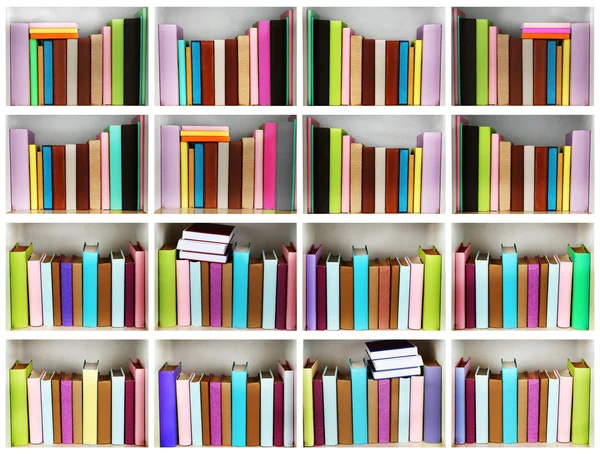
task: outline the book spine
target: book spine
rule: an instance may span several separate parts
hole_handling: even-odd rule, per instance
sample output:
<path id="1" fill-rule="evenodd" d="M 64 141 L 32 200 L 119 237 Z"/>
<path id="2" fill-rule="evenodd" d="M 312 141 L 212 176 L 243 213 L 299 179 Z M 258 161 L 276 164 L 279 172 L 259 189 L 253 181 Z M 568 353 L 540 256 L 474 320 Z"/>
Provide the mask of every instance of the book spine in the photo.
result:
<path id="1" fill-rule="evenodd" d="M 249 252 L 245 253 L 233 252 L 233 274 L 235 277 L 233 281 L 233 327 L 238 328 L 247 328 L 248 310 L 248 286 L 249 264 Z"/>
<path id="2" fill-rule="evenodd" d="M 475 400 L 476 404 L 475 413 L 475 422 L 476 420 L 475 429 L 476 443 L 488 444 L 489 438 L 489 395 L 488 391 L 489 383 L 489 376 L 477 374 L 475 378 Z"/>
<path id="3" fill-rule="evenodd" d="M 176 397 L 176 379 L 181 370 L 181 365 L 172 372 L 159 372 L 158 377 L 159 409 L 160 443 L 160 447 L 175 447 L 177 444 L 177 420 Z"/>
<path id="4" fill-rule="evenodd" d="M 502 372 L 502 403 L 503 401 L 502 413 L 503 443 L 508 444 L 517 443 L 517 426 L 518 422 L 517 413 L 517 370 L 516 368 L 509 370 L 503 367 Z"/>
<path id="5" fill-rule="evenodd" d="M 570 95 L 568 105 L 577 106 L 582 106 L 589 105 L 590 75 L 590 23 L 571 23 L 570 48 L 571 53 L 570 58 Z"/>
<path id="6" fill-rule="evenodd" d="M 42 400 L 41 391 L 41 378 L 27 378 L 27 397 L 28 405 L 29 427 L 29 443 L 34 444 L 41 444 L 43 440 Z M 42 372 L 41 377 L 43 377 L 45 372 Z"/>
<path id="7" fill-rule="evenodd" d="M 160 24 L 158 28 L 159 54 L 159 67 L 160 101 L 161 105 L 167 105 L 171 106 L 178 105 L 179 99 L 178 94 L 179 92 L 177 72 L 177 41 L 183 38 L 183 30 L 179 27 L 175 25 Z M 113 50 L 115 46 L 113 39 Z"/>
<path id="8" fill-rule="evenodd" d="M 410 411 L 411 382 L 410 377 L 405 378 L 400 378 L 399 393 L 399 404 L 398 439 L 398 443 L 408 443 L 409 439 Z"/>
<path id="9" fill-rule="evenodd" d="M 191 419 L 192 446 L 203 446 L 202 437 L 202 421 L 201 400 L 200 381 L 190 381 L 190 397 Z"/>
<path id="10" fill-rule="evenodd" d="M 425 213 L 436 214 L 440 212 L 440 199 L 441 167 L 442 134 L 438 132 L 427 132 L 417 136 L 417 147 L 423 148 L 422 172 L 421 181 L 422 190 L 421 201 L 421 213 Z"/>
<path id="11" fill-rule="evenodd" d="M 241 372 L 233 371 L 232 376 L 232 446 L 246 446 L 246 394 L 247 372 Z"/>
<path id="12" fill-rule="evenodd" d="M 273 436 L 274 404 L 274 381 L 270 372 L 267 376 L 268 378 L 262 378 L 262 374 L 261 372 L 260 391 L 260 413 L 261 417 L 260 424 L 261 433 L 260 438 L 262 447 L 272 447 L 274 438 Z"/>
<path id="13" fill-rule="evenodd" d="M 221 288 L 221 271 L 222 265 L 218 263 L 211 263 L 210 266 L 210 326 L 217 327 L 222 327 L 221 308 L 221 297 L 222 293 Z"/>
<path id="14" fill-rule="evenodd" d="M 313 398 L 314 432 L 314 446 L 323 446 L 325 443 L 324 423 L 323 392 L 323 383 L 322 379 L 314 379 L 312 383 L 313 389 Z"/>
<path id="15" fill-rule="evenodd" d="M 391 399 L 390 392 L 390 380 L 388 379 L 377 380 L 378 388 L 378 443 L 390 443 L 390 405 Z"/>
<path id="16" fill-rule="evenodd" d="M 265 260 L 263 254 L 263 298 L 262 305 L 263 309 L 262 314 L 262 329 L 275 329 L 276 313 L 277 281 L 277 261 L 272 259 L 270 260 Z"/>
<path id="17" fill-rule="evenodd" d="M 102 104 L 107 105 L 112 105 L 112 28 L 109 26 L 103 26 L 100 30 L 102 37 Z"/>
<path id="18" fill-rule="evenodd" d="M 425 24 L 417 29 L 417 40 L 423 40 L 422 58 L 421 105 L 428 106 L 436 106 L 440 104 L 441 57 L 442 35 L 442 24 Z"/>
<path id="19" fill-rule="evenodd" d="M 424 399 L 424 376 L 412 376 L 410 379 L 411 383 L 410 396 L 410 411 L 409 424 L 410 428 L 409 439 L 410 442 L 423 442 L 423 421 Z"/>
<path id="20" fill-rule="evenodd" d="M 258 79 L 259 105 L 263 105 L 266 106 L 271 105 L 271 98 L 270 85 L 271 87 L 270 66 L 271 59 L 270 50 L 270 21 L 258 21 L 257 33 L 258 51 Z"/>
<path id="21" fill-rule="evenodd" d="M 274 420 L 273 425 L 273 445 L 277 447 L 282 447 L 283 443 L 284 421 L 283 422 L 284 404 L 284 381 L 274 382 L 274 394 L 273 398 L 274 402 L 273 416 Z"/>
<path id="22" fill-rule="evenodd" d="M 528 286 L 527 309 L 528 316 L 527 317 L 527 328 L 538 328 L 539 312 L 539 278 L 540 276 L 539 263 L 536 258 L 536 264 L 528 264 Z"/>
<path id="23" fill-rule="evenodd" d="M 568 251 L 573 264 L 572 292 L 571 315 L 571 324 L 572 328 L 585 330 L 589 329 L 589 311 L 590 289 L 590 265 L 591 258 L 589 253 L 576 253 L 570 245 Z"/>
<path id="24" fill-rule="evenodd" d="M 269 122 L 264 124 L 263 147 L 263 209 L 268 210 L 272 210 L 276 209 L 277 170 L 277 143 L 278 127 L 277 123 Z"/>
<path id="25" fill-rule="evenodd" d="M 98 369 L 94 370 L 83 370 L 83 443 L 88 445 L 97 443 L 97 431 L 98 397 Z"/>
<path id="26" fill-rule="evenodd" d="M 325 438 L 325 446 L 333 446 L 338 444 L 338 428 L 337 395 L 336 383 L 337 379 L 337 374 L 335 375 L 323 375 L 324 416 Z"/>
<path id="27" fill-rule="evenodd" d="M 111 444 L 116 445 L 124 445 L 125 421 L 125 381 L 124 376 L 116 377 L 112 375 L 111 382 Z"/>
<path id="28" fill-rule="evenodd" d="M 97 310 L 98 308 L 98 252 L 84 252 L 82 261 L 83 273 L 83 326 L 89 327 L 93 327 L 97 326 L 98 320 Z"/>
<path id="29" fill-rule="evenodd" d="M 211 380 L 209 388 L 210 408 L 210 438 L 212 446 L 221 446 L 221 383 Z"/>
<path id="30" fill-rule="evenodd" d="M 41 380 L 41 391 L 42 419 L 43 440 L 44 444 L 53 444 L 54 440 L 53 435 L 53 420 L 52 416 L 53 412 L 52 403 L 52 399 L 51 380 Z"/>
<path id="31" fill-rule="evenodd" d="M 423 442 L 441 444 L 442 396 L 442 367 L 436 367 L 424 366 L 424 423 Z"/>
<path id="32" fill-rule="evenodd" d="M 557 443 L 558 408 L 559 384 L 559 378 L 549 379 L 548 390 L 548 410 L 546 440 L 549 443 Z"/>
<path id="33" fill-rule="evenodd" d="M 369 269 L 368 256 L 363 256 L 359 258 L 353 256 L 354 286 L 354 330 L 364 330 L 368 329 L 369 323 Z"/>
<path id="34" fill-rule="evenodd" d="M 361 444 L 367 444 L 368 440 L 367 417 L 367 383 L 366 368 L 357 369 L 350 367 L 351 381 L 352 417 L 353 444 Z"/>
<path id="35" fill-rule="evenodd" d="M 25 23 L 11 23 L 10 28 L 10 85 L 11 105 L 16 106 L 23 106 L 36 105 L 31 103 L 29 69 L 29 24 Z"/>

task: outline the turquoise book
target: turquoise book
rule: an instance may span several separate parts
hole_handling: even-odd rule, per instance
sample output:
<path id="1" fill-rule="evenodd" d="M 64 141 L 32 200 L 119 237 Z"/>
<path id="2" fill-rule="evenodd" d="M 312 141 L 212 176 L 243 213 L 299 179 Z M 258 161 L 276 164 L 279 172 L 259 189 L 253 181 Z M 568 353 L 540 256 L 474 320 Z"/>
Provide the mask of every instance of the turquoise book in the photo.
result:
<path id="1" fill-rule="evenodd" d="M 557 211 L 557 179 L 558 157 L 558 147 L 548 147 L 548 188 L 547 203 L 548 211 Z"/>
<path id="2" fill-rule="evenodd" d="M 186 92 L 187 94 L 186 73 L 186 49 L 187 41 L 183 40 L 177 40 L 177 47 L 178 74 L 179 90 L 179 104 L 183 106 L 187 105 L 187 99 Z"/>
<path id="3" fill-rule="evenodd" d="M 502 292 L 503 328 L 517 328 L 518 286 L 518 253 L 516 243 L 511 246 L 501 245 L 502 277 Z"/>
<path id="4" fill-rule="evenodd" d="M 409 163 L 409 149 L 405 148 L 400 149 L 399 168 L 399 196 L 398 201 L 399 205 L 398 208 L 399 212 L 404 213 L 408 212 L 408 179 L 409 169 L 408 171 Z"/>
<path id="5" fill-rule="evenodd" d="M 110 369 L 111 385 L 111 445 L 124 445 L 125 421 L 125 375 L 123 369 Z"/>
<path id="6" fill-rule="evenodd" d="M 556 40 L 547 40 L 547 105 L 556 105 L 556 92 L 557 60 L 557 44 Z"/>
<path id="7" fill-rule="evenodd" d="M 408 329 L 409 304 L 410 294 L 410 265 L 405 257 L 399 260 L 400 266 L 399 289 L 399 298 L 398 321 L 398 329 Z"/>
<path id="8" fill-rule="evenodd" d="M 51 263 L 55 255 L 49 256 L 46 255 L 42 261 L 41 266 L 42 301 L 43 325 L 49 327 L 53 326 L 53 305 L 52 284 Z"/>
<path id="9" fill-rule="evenodd" d="M 248 283 L 249 267 L 251 244 L 245 245 L 241 245 L 236 242 L 233 253 L 233 303 L 232 326 L 235 328 L 247 328 L 248 292 Z"/>
<path id="10" fill-rule="evenodd" d="M 198 41 L 192 41 L 190 45 L 191 49 L 192 71 L 192 105 L 201 105 L 202 101 L 201 92 L 201 65 L 200 42 Z"/>
<path id="11" fill-rule="evenodd" d="M 231 436 L 232 446 L 236 446 L 241 447 L 246 446 L 246 392 L 248 369 L 247 363 L 237 364 L 234 361 L 232 369 L 231 402 Z"/>
<path id="12" fill-rule="evenodd" d="M 53 105 L 53 40 L 43 40 L 44 70 L 44 105 Z"/>
<path id="13" fill-rule="evenodd" d="M 122 152 L 121 129 L 121 125 L 110 125 L 105 130 L 109 135 L 109 160 L 110 166 L 109 181 L 110 203 L 110 210 L 122 210 Z"/>
<path id="14" fill-rule="evenodd" d="M 487 329 L 489 321 L 489 305 L 488 301 L 489 287 L 489 253 L 483 253 L 478 251 L 475 261 L 475 279 L 476 307 L 475 311 L 476 315 L 476 328 L 481 329 Z"/>
<path id="15" fill-rule="evenodd" d="M 354 362 L 349 358 L 349 362 L 351 385 L 352 419 L 353 445 L 368 444 L 367 400 L 367 369 L 364 357 L 361 361 Z"/>
<path id="16" fill-rule="evenodd" d="M 120 328 L 124 327 L 124 320 L 125 278 L 125 258 L 122 250 L 116 252 L 112 251 L 110 256 L 111 260 L 111 323 L 113 328 Z"/>
<path id="17" fill-rule="evenodd" d="M 517 443 L 517 420 L 518 398 L 518 371 L 516 359 L 509 361 L 501 360 L 502 386 L 502 418 L 503 444 L 510 444 Z"/>
<path id="18" fill-rule="evenodd" d="M 275 329 L 276 304 L 277 288 L 277 265 L 278 261 L 277 256 L 274 250 L 266 253 L 263 249 L 262 253 L 263 263 L 263 300 L 262 323 L 262 329 Z"/>
<path id="19" fill-rule="evenodd" d="M 98 286 L 98 266 L 99 244 L 90 244 L 84 243 L 82 255 L 83 291 L 83 327 L 97 327 Z"/>
<path id="20" fill-rule="evenodd" d="M 326 265 L 326 287 L 327 325 L 326 323 L 327 330 L 339 330 L 340 318 L 340 270 L 341 256 L 328 254 Z"/>
<path id="21" fill-rule="evenodd" d="M 546 328 L 557 328 L 558 306 L 559 275 L 559 264 L 556 258 L 552 256 L 547 258 L 549 264 L 548 271 L 548 282 L 547 305 L 547 313 Z"/>
<path id="22" fill-rule="evenodd" d="M 202 300 L 201 296 L 202 294 L 201 265 L 201 261 L 189 261 L 190 275 L 190 294 L 191 316 L 191 326 L 202 326 Z"/>
<path id="23" fill-rule="evenodd" d="M 196 208 L 204 208 L 204 143 L 196 143 L 194 147 L 194 203 Z"/>
<path id="24" fill-rule="evenodd" d="M 400 41 L 399 50 L 399 105 L 408 105 L 408 92 L 409 62 L 409 41 Z"/>
<path id="25" fill-rule="evenodd" d="M 352 247 L 354 295 L 354 330 L 368 330 L 368 313 L 369 283 L 369 259 L 367 245 L 363 248 L 358 248 Z"/>
<path id="26" fill-rule="evenodd" d="M 200 387 L 202 379 L 204 375 L 195 375 L 193 372 L 190 381 L 190 415 L 191 423 L 192 445 L 195 446 L 202 446 L 202 423 L 201 400 L 201 391 Z"/>
<path id="27" fill-rule="evenodd" d="M 53 209 L 52 195 L 53 191 L 52 178 L 52 157 L 51 146 L 45 144 L 42 148 L 43 172 L 43 189 L 44 209 Z"/>

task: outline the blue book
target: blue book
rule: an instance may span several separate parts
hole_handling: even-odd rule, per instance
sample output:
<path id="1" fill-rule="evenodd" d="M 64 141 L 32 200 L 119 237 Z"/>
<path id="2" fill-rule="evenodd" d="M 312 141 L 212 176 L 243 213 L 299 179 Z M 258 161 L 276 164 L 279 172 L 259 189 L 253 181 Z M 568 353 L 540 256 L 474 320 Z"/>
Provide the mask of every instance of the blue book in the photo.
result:
<path id="1" fill-rule="evenodd" d="M 267 252 L 266 254 L 264 250 L 262 251 L 263 265 L 263 302 L 262 325 L 262 329 L 275 329 L 276 300 L 277 292 L 277 268 L 278 260 L 275 251 Z"/>
<path id="2" fill-rule="evenodd" d="M 518 287 L 518 253 L 516 243 L 512 246 L 507 246 L 501 245 L 502 279 L 503 328 L 517 328 Z"/>
<path id="3" fill-rule="evenodd" d="M 553 40 L 547 40 L 547 103 L 549 105 L 556 105 L 556 80 L 557 62 L 556 60 L 557 42 Z"/>
<path id="4" fill-rule="evenodd" d="M 45 145 L 42 148 L 43 172 L 43 187 L 44 209 L 53 209 L 52 195 L 53 191 L 52 182 L 52 157 L 51 146 Z"/>
<path id="5" fill-rule="evenodd" d="M 122 210 L 122 157 L 121 125 L 111 125 L 104 129 L 109 135 L 109 158 L 110 166 L 109 179 L 110 201 L 110 210 Z"/>
<path id="6" fill-rule="evenodd" d="M 399 213 L 406 213 L 408 210 L 408 177 L 409 153 L 410 155 L 409 149 L 404 148 L 400 149 L 399 170 Z"/>
<path id="7" fill-rule="evenodd" d="M 125 258 L 121 249 L 119 252 L 113 252 L 112 250 L 110 255 L 111 261 L 111 323 L 113 328 L 120 328 L 124 327 L 124 314 L 125 284 Z"/>
<path id="8" fill-rule="evenodd" d="M 202 326 L 202 296 L 201 263 L 198 261 L 189 261 L 190 277 L 190 292 L 191 314 L 191 326 Z"/>
<path id="9" fill-rule="evenodd" d="M 248 292 L 248 281 L 251 244 L 250 242 L 247 246 L 235 243 L 233 255 L 233 303 L 232 326 L 235 328 L 247 328 Z"/>
<path id="10" fill-rule="evenodd" d="M 192 41 L 191 44 L 192 75 L 192 105 L 199 105 L 202 103 L 201 90 L 201 64 L 200 45 L 200 41 Z"/>
<path id="11" fill-rule="evenodd" d="M 557 328 L 558 304 L 559 274 L 559 264 L 557 258 L 553 256 L 551 257 L 546 257 L 549 263 L 548 272 L 548 282 L 547 305 L 547 322 L 546 324 L 547 328 Z"/>
<path id="12" fill-rule="evenodd" d="M 232 369 L 231 408 L 231 432 L 232 446 L 246 446 L 246 392 L 248 368 L 247 363 L 243 364 L 236 364 L 234 361 Z"/>
<path id="13" fill-rule="evenodd" d="M 119 368 L 120 369 L 111 369 L 110 373 L 111 379 L 111 445 L 124 445 L 125 419 L 125 375 L 123 369 Z"/>
<path id="14" fill-rule="evenodd" d="M 41 378 L 41 392 L 42 414 L 42 424 L 43 440 L 44 444 L 53 444 L 54 441 L 53 436 L 53 416 L 52 393 L 52 379 L 55 373 L 47 371 Z"/>
<path id="15" fill-rule="evenodd" d="M 548 150 L 549 155 L 548 158 L 548 211 L 557 211 L 557 178 L 558 156 L 558 147 L 549 147 Z"/>
<path id="16" fill-rule="evenodd" d="M 340 288 L 339 284 L 340 280 L 340 270 L 341 256 L 328 254 L 326 265 L 326 290 L 327 322 L 326 324 L 327 330 L 339 330 L 340 314 Z"/>
<path id="17" fill-rule="evenodd" d="M 176 394 L 176 382 L 177 378 L 181 372 L 182 367 L 181 363 L 174 365 L 170 365 L 166 362 L 158 372 L 159 421 L 160 447 L 173 447 L 177 446 L 178 439 L 177 424 Z"/>
<path id="18" fill-rule="evenodd" d="M 369 260 L 367 247 L 356 249 L 353 245 L 352 250 L 354 285 L 354 330 L 368 330 L 368 307 L 369 285 Z"/>
<path id="19" fill-rule="evenodd" d="M 42 289 L 43 321 L 43 325 L 51 327 L 54 324 L 53 319 L 53 299 L 52 286 L 51 263 L 55 256 L 50 256 L 46 255 L 41 263 L 41 283 Z"/>
<path id="20" fill-rule="evenodd" d="M 462 357 L 455 368 L 455 444 L 465 444 L 466 440 L 466 391 L 466 378 L 470 371 L 471 364 L 471 358 L 465 361 Z"/>
<path id="21" fill-rule="evenodd" d="M 99 244 L 95 245 L 84 243 L 82 256 L 83 280 L 83 327 L 97 327 L 98 285 L 98 266 Z"/>
<path id="22" fill-rule="evenodd" d="M 410 265 L 406 258 L 403 258 L 399 260 L 400 267 L 399 290 L 398 329 L 408 329 L 409 302 L 410 292 Z"/>
<path id="23" fill-rule="evenodd" d="M 489 253 L 483 253 L 478 251 L 475 261 L 475 283 L 476 293 L 476 328 L 483 329 L 487 329 L 489 321 L 489 305 L 488 301 L 489 289 Z"/>
<path id="24" fill-rule="evenodd" d="M 202 423 L 201 400 L 201 392 L 200 387 L 202 379 L 204 375 L 195 375 L 193 372 L 190 382 L 190 398 L 191 420 L 192 446 L 202 446 Z M 190 262 L 190 264 L 194 262 Z"/>
<path id="25" fill-rule="evenodd" d="M 398 440 L 399 443 L 409 443 L 409 426 L 410 404 L 410 377 L 406 377 L 404 378 L 400 378 L 399 387 L 399 409 Z"/>
<path id="26" fill-rule="evenodd" d="M 196 143 L 194 147 L 195 156 L 194 157 L 194 202 L 196 208 L 204 208 L 204 143 Z"/>
<path id="27" fill-rule="evenodd" d="M 177 56 L 178 64 L 179 100 L 179 105 L 183 106 L 187 105 L 187 101 L 186 94 L 187 90 L 186 77 L 186 46 L 187 42 L 184 40 L 178 40 L 177 43 L 178 52 Z"/>
<path id="28" fill-rule="evenodd" d="M 502 399 L 502 413 L 503 443 L 508 444 L 517 443 L 517 420 L 518 398 L 518 371 L 516 359 L 509 361 L 501 360 L 502 382 L 502 390 L 503 394 Z"/>
<path id="29" fill-rule="evenodd" d="M 44 55 L 44 105 L 53 105 L 53 44 L 52 40 L 43 40 L 44 49 L 43 47 Z"/>
<path id="30" fill-rule="evenodd" d="M 559 378 L 554 371 L 544 371 L 548 379 L 548 396 L 547 419 L 547 435 L 546 442 L 551 443 L 557 443 L 557 437 L 558 413 L 559 389 Z"/>
<path id="31" fill-rule="evenodd" d="M 354 363 L 351 358 L 349 362 L 351 385 L 352 417 L 353 444 L 368 444 L 367 402 L 367 368 L 364 358 L 360 361 Z"/>
<path id="32" fill-rule="evenodd" d="M 408 88 L 409 58 L 409 41 L 400 41 L 399 46 L 399 105 L 408 105 Z"/>
<path id="33" fill-rule="evenodd" d="M 328 368 L 326 365 L 322 375 L 323 389 L 323 401 L 324 419 L 325 445 L 330 446 L 334 446 L 338 444 L 338 424 L 337 401 L 337 382 L 338 368 Z"/>

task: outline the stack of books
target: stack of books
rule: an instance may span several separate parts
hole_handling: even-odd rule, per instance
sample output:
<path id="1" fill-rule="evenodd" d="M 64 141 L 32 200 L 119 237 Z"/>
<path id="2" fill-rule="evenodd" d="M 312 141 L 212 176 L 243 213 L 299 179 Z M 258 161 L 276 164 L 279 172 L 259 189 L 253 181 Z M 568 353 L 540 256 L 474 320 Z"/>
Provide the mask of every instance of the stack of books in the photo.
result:
<path id="1" fill-rule="evenodd" d="M 280 20 L 259 20 L 242 35 L 232 39 L 210 40 L 184 40 L 184 30 L 175 24 L 158 24 L 160 87 L 160 105 L 263 105 L 293 105 L 294 45 L 294 16 L 292 8 L 281 14 Z"/>
<path id="2" fill-rule="evenodd" d="M 554 212 L 558 211 L 573 212 L 589 212 L 591 131 L 587 130 L 573 130 L 566 135 L 564 146 L 549 146 L 517 145 L 512 143 L 490 126 L 471 126 L 467 120 L 461 117 L 456 117 L 456 150 L 457 212 Z"/>
<path id="3" fill-rule="evenodd" d="M 226 263 L 231 254 L 232 248 L 231 242 L 235 234 L 235 227 L 231 226 L 215 224 L 193 224 L 185 229 L 182 233 L 182 237 L 178 242 L 177 247 L 180 259 L 184 259 L 214 263 Z"/>
<path id="4" fill-rule="evenodd" d="M 420 375 L 423 364 L 422 358 L 418 353 L 417 347 L 409 341 L 400 340 L 394 341 L 389 341 L 375 341 L 366 343 L 366 351 L 368 358 L 367 364 L 372 377 L 376 380 L 391 378 L 409 377 L 416 375 Z"/>
<path id="5" fill-rule="evenodd" d="M 11 105 L 146 105 L 147 43 L 147 8 L 143 8 L 135 14 L 135 18 L 113 19 L 105 26 L 101 26 L 98 32 L 85 38 L 79 36 L 79 23 L 10 23 L 10 79 Z"/>
<path id="6" fill-rule="evenodd" d="M 182 363 L 172 364 L 165 363 L 158 373 L 160 437 L 160 447 L 191 446 L 231 446 L 294 447 L 294 372 L 288 361 L 277 363 L 277 369 L 274 374 L 271 369 L 261 370 L 257 376 L 249 376 L 247 363 L 233 363 L 230 375 L 207 373 L 182 373 Z"/>
<path id="7" fill-rule="evenodd" d="M 322 127 L 314 118 L 307 117 L 307 151 L 308 213 L 439 213 L 440 207 L 442 133 L 438 132 L 424 132 L 416 137 L 416 148 L 391 148 L 367 146 L 359 143 L 354 143 L 354 138 L 343 129 Z"/>
<path id="8" fill-rule="evenodd" d="M 99 374 L 99 362 L 84 361 L 82 369 L 78 373 L 40 370 L 33 370 L 33 360 L 26 364 L 16 361 L 10 369 L 10 392 L 11 446 L 72 444 L 85 445 L 129 445 L 146 446 L 145 368 L 139 359 L 134 361 L 130 360 L 125 372 L 123 367 L 114 368 L 104 375 Z"/>
<path id="9" fill-rule="evenodd" d="M 440 92 L 442 24 L 425 24 L 417 29 L 416 40 L 408 41 L 368 39 L 357 34 L 341 20 L 322 20 L 314 10 L 309 9 L 307 13 L 308 48 L 308 105 L 381 105 L 423 105 L 434 106 L 440 104 Z"/>
<path id="10" fill-rule="evenodd" d="M 14 211 L 31 210 L 40 210 L 67 211 L 80 210 L 143 211 L 145 207 L 145 161 L 146 157 L 145 138 L 146 116 L 137 116 L 131 120 L 130 124 L 108 126 L 93 139 L 81 144 L 51 145 L 42 145 L 36 144 L 34 132 L 24 129 L 9 129 L 11 196 L 11 206 Z"/>
<path id="11" fill-rule="evenodd" d="M 295 211 L 296 147 L 296 116 L 290 116 L 287 122 L 267 122 L 252 132 L 252 136 L 232 142 L 228 126 L 189 126 L 161 125 L 161 207 L 166 208 L 194 208 Z"/>

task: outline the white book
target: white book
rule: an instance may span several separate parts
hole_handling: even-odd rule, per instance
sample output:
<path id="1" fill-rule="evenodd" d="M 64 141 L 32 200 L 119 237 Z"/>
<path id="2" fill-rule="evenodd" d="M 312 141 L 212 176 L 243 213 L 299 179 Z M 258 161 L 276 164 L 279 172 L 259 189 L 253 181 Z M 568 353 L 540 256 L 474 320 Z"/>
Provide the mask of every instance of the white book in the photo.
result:
<path id="1" fill-rule="evenodd" d="M 117 369 L 111 369 L 110 373 L 111 375 L 111 444 L 116 445 L 124 445 L 124 436 L 125 404 L 125 375 L 122 368 Z"/>
<path id="2" fill-rule="evenodd" d="M 546 257 L 549 263 L 548 272 L 548 282 L 547 305 L 547 320 L 546 324 L 547 328 L 557 328 L 558 304 L 559 271 L 559 263 L 555 256 Z"/>
<path id="3" fill-rule="evenodd" d="M 406 257 L 401 259 L 395 258 L 399 261 L 400 267 L 400 271 L 398 301 L 398 329 L 408 329 L 409 300 L 410 296 L 410 265 Z"/>
<path id="4" fill-rule="evenodd" d="M 288 362 L 284 364 L 278 361 L 278 371 L 284 383 L 284 412 L 283 418 L 284 424 L 283 434 L 284 442 L 284 447 L 292 447 L 294 443 L 294 399 L 295 395 L 294 384 L 294 372 Z"/>
<path id="5" fill-rule="evenodd" d="M 329 255 L 326 262 L 326 278 L 327 286 L 326 290 L 327 312 L 327 330 L 339 330 L 340 306 L 339 290 L 340 274 L 340 265 L 341 255 Z"/>
<path id="6" fill-rule="evenodd" d="M 218 188 L 218 197 L 217 204 L 218 209 L 228 209 L 228 188 L 229 180 L 228 182 L 229 162 L 229 142 L 220 142 L 218 145 L 218 168 L 217 172 Z"/>
<path id="7" fill-rule="evenodd" d="M 51 381 L 55 373 L 45 372 L 41 379 L 41 391 L 42 413 L 42 421 L 43 443 L 49 445 L 53 444 L 53 415 L 52 396 Z"/>
<path id="8" fill-rule="evenodd" d="M 260 409 L 261 419 L 260 423 L 261 437 L 261 447 L 273 447 L 273 436 L 274 390 L 274 379 L 271 370 L 264 372 L 261 369 L 260 374 Z"/>
<path id="9" fill-rule="evenodd" d="M 67 98 L 67 105 L 72 106 L 77 105 L 77 98 L 78 86 L 77 82 L 78 78 L 78 39 L 67 39 L 67 92 L 66 94 Z"/>
<path id="10" fill-rule="evenodd" d="M 326 366 L 324 370 L 322 379 L 323 383 L 324 415 L 325 445 L 330 446 L 338 445 L 338 425 L 337 402 L 337 380 L 338 368 L 336 367 L 331 369 Z"/>
<path id="11" fill-rule="evenodd" d="M 368 363 L 368 367 L 371 374 L 375 380 L 388 379 L 395 378 L 408 377 L 420 375 L 421 371 L 421 367 L 412 367 L 397 369 L 378 371 L 375 370 L 373 366 L 371 361 L 369 359 Z"/>
<path id="12" fill-rule="evenodd" d="M 67 144 L 65 147 L 65 162 L 66 166 L 65 171 L 66 197 L 66 211 L 76 210 L 76 199 L 77 195 L 76 184 L 76 144 Z"/>
<path id="13" fill-rule="evenodd" d="M 376 40 L 375 43 L 375 106 L 385 106 L 385 85 L 386 63 L 386 44 L 385 40 Z"/>
<path id="14" fill-rule="evenodd" d="M 476 443 L 481 444 L 487 444 L 489 436 L 489 428 L 488 424 L 489 416 L 489 399 L 488 394 L 489 368 L 481 368 L 478 366 L 475 377 L 476 421 Z"/>
<path id="15" fill-rule="evenodd" d="M 119 252 L 111 251 L 111 323 L 113 328 L 124 328 L 125 286 L 125 258 L 122 250 L 117 251 Z"/>
<path id="16" fill-rule="evenodd" d="M 409 439 L 409 427 L 410 405 L 410 377 L 406 378 L 400 378 L 399 391 L 399 406 L 398 429 L 398 443 L 408 443 Z"/>
<path id="17" fill-rule="evenodd" d="M 375 213 L 385 213 L 385 186 L 386 182 L 385 177 L 386 153 L 386 149 L 382 147 L 377 147 L 375 150 Z"/>
<path id="18" fill-rule="evenodd" d="M 549 443 L 557 443 L 558 414 L 559 394 L 559 379 L 555 372 L 556 371 L 545 371 L 545 373 L 548 378 L 548 391 L 547 424 L 547 436 L 546 441 Z"/>
<path id="19" fill-rule="evenodd" d="M 388 358 L 376 360 L 370 359 L 376 371 L 381 371 L 399 369 L 416 367 L 423 366 L 423 361 L 421 355 L 413 355 L 415 356 L 398 357 Z"/>
<path id="20" fill-rule="evenodd" d="M 53 302 L 52 279 L 51 263 L 54 257 L 54 256 L 45 255 L 41 262 L 41 271 L 42 293 L 42 305 L 43 325 L 51 328 L 54 324 L 53 317 Z"/>
<path id="21" fill-rule="evenodd" d="M 217 243 L 185 239 L 181 238 L 183 239 L 178 240 L 177 250 L 184 251 L 204 253 L 213 254 L 224 254 L 229 246 L 229 243 Z"/>
<path id="22" fill-rule="evenodd" d="M 489 282 L 489 253 L 483 253 L 478 251 L 475 262 L 476 302 L 476 328 L 481 329 L 487 329 L 489 326 L 489 306 L 488 302 Z"/>
<path id="23" fill-rule="evenodd" d="M 214 78 L 215 100 L 215 106 L 225 106 L 225 40 L 214 40 Z"/>
<path id="24" fill-rule="evenodd" d="M 203 446 L 202 435 L 202 423 L 201 400 L 201 391 L 200 386 L 204 374 L 198 375 L 193 374 L 193 375 L 190 381 L 190 397 L 191 419 L 192 445 L 195 446 Z"/>
<path id="25" fill-rule="evenodd" d="M 262 253 L 263 263 L 263 300 L 262 323 L 262 329 L 275 329 L 276 315 L 277 278 L 277 267 L 278 261 L 277 256 L 274 250 L 266 253 L 263 249 Z"/>
<path id="26" fill-rule="evenodd" d="M 522 39 L 522 89 L 523 105 L 529 106 L 533 105 L 533 39 Z"/>
<path id="27" fill-rule="evenodd" d="M 524 212 L 534 212 L 534 192 L 535 184 L 534 180 L 535 176 L 535 146 L 524 146 Z"/>
<path id="28" fill-rule="evenodd" d="M 212 263 L 220 263 L 222 264 L 227 262 L 227 260 L 231 253 L 231 247 L 227 248 L 227 253 L 222 255 L 214 254 L 199 253 L 186 251 L 180 251 L 179 258 L 184 259 L 198 261 L 204 261 Z"/>

